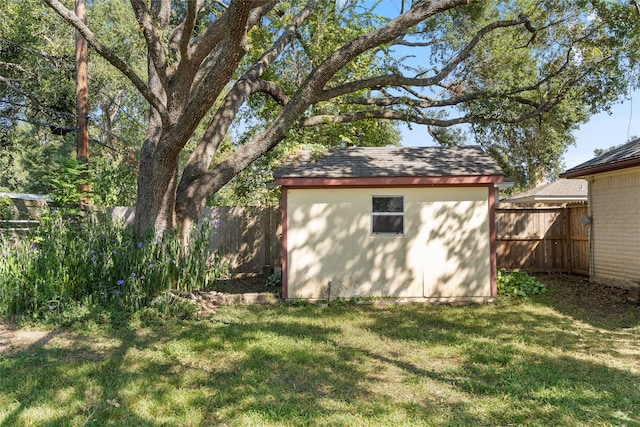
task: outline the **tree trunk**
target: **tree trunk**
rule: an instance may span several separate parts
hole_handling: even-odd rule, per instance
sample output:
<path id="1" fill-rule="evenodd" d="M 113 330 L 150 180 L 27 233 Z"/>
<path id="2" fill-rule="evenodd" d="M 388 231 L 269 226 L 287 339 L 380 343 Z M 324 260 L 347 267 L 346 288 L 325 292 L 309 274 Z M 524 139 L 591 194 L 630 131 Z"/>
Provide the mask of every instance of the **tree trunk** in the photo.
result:
<path id="1" fill-rule="evenodd" d="M 165 138 L 170 138 L 169 131 L 163 128 L 159 115 L 152 110 L 146 137 L 140 152 L 140 168 L 138 176 L 138 185 L 135 218 L 135 225 L 138 235 L 153 232 L 156 238 L 161 237 L 165 231 L 173 231 L 175 227 L 175 196 L 178 166 L 178 155 L 168 156 L 162 156 L 159 152 L 158 147 Z"/>
<path id="2" fill-rule="evenodd" d="M 152 231 L 157 239 L 167 231 L 173 231 L 175 227 L 175 193 L 177 178 L 177 171 L 178 163 L 177 158 L 171 159 L 158 159 L 157 153 L 144 148 L 151 142 L 145 142 L 141 154 L 135 218 L 135 225 L 139 236 Z"/>

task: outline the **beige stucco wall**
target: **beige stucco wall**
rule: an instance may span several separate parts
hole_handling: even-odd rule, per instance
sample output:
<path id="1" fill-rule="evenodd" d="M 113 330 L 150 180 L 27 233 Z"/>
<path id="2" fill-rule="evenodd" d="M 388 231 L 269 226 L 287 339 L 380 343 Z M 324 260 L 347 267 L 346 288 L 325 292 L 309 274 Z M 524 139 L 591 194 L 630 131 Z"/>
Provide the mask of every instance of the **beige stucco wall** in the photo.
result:
<path id="1" fill-rule="evenodd" d="M 372 188 L 287 189 L 288 297 L 316 299 L 363 297 L 397 297 L 446 299 L 462 299 L 466 297 L 489 298 L 491 293 L 490 231 L 487 187 L 446 187 L 442 188 Z M 370 231 L 370 205 L 372 195 L 403 195 L 405 205 L 405 235 L 372 235 Z"/>
<path id="2" fill-rule="evenodd" d="M 590 195 L 591 215 L 593 219 L 592 228 L 592 255 L 591 278 L 596 281 L 625 286 L 633 280 L 640 280 L 640 168 L 631 168 L 625 170 L 596 175 L 588 178 Z"/>

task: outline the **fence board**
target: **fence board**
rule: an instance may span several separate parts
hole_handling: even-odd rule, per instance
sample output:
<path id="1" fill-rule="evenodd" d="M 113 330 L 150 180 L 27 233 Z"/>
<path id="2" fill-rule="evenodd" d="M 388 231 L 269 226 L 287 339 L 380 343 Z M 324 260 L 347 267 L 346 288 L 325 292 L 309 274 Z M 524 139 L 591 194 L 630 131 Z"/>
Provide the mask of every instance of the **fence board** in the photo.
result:
<path id="1" fill-rule="evenodd" d="M 209 215 L 212 219 L 211 249 L 220 253 L 225 261 L 229 262 L 232 272 L 239 273 L 270 273 L 273 267 L 280 264 L 281 244 L 281 222 L 279 209 L 270 207 L 214 207 L 206 210 L 204 215 Z"/>
<path id="2" fill-rule="evenodd" d="M 21 220 L 0 220 L 0 233 L 4 233 L 8 234 L 12 236 L 21 235 L 28 233 L 34 229 L 40 222 L 36 220 L 27 220 L 23 219 Z"/>
<path id="3" fill-rule="evenodd" d="M 559 272 L 588 274 L 588 227 L 581 223 L 581 218 L 587 214 L 586 205 L 550 207 L 546 206 L 502 206 L 496 208 L 497 260 L 498 268 L 512 270 L 523 270 L 533 272 Z"/>

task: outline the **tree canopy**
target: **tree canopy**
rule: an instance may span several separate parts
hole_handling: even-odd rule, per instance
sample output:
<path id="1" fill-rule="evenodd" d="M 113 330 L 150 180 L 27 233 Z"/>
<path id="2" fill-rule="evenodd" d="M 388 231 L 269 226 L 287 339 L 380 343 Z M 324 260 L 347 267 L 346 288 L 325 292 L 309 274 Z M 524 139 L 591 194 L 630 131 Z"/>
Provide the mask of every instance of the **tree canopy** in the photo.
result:
<path id="1" fill-rule="evenodd" d="M 0 24 L 0 136 L 2 143 L 0 150 L 0 190 L 9 191 L 45 193 L 55 190 L 49 184 L 53 175 L 63 173 L 75 151 L 75 87 L 74 32 L 72 27 L 60 24 L 60 17 L 40 0 L 22 0 L 18 2 L 5 2 L 0 5 L 0 10 L 5 18 Z M 91 108 L 89 116 L 91 145 L 92 195 L 95 203 L 110 205 L 135 203 L 135 183 L 139 142 L 144 136 L 148 106 L 125 77 L 99 56 L 93 54 L 89 63 Z M 143 39 L 137 36 L 135 19 L 126 20 L 128 8 L 125 2 L 96 2 L 91 5 L 91 21 L 108 27 L 98 31 L 115 45 L 119 44 L 117 51 L 130 62 L 138 62 L 137 68 L 144 70 Z M 127 43 L 125 33 L 138 42 Z M 108 26 L 108 21 L 117 24 Z"/>
<path id="2" fill-rule="evenodd" d="M 619 1 L 493 0 L 445 0 L 402 2 L 342 0 L 198 0 L 186 2 L 163 0 L 112 0 L 92 3 L 86 26 L 71 11 L 71 1 L 43 0 L 90 42 L 92 59 L 101 58 L 93 73 L 109 64 L 120 74 L 105 72 L 102 83 L 109 93 L 93 105 L 96 112 L 119 111 L 119 117 L 103 116 L 104 135 L 128 135 L 138 168 L 136 224 L 140 232 L 150 227 L 160 233 L 177 225 L 187 231 L 197 218 L 207 201 L 242 171 L 250 188 L 253 176 L 263 175 L 270 165 L 300 142 L 330 146 L 398 143 L 397 122 L 427 124 L 430 136 L 443 144 L 479 143 L 505 167 L 506 172 L 523 184 L 558 169 L 566 146 L 572 143 L 571 131 L 591 114 L 606 109 L 635 82 L 638 47 L 638 16 L 634 7 Z M 5 78 L 5 94 L 10 89 Z"/>

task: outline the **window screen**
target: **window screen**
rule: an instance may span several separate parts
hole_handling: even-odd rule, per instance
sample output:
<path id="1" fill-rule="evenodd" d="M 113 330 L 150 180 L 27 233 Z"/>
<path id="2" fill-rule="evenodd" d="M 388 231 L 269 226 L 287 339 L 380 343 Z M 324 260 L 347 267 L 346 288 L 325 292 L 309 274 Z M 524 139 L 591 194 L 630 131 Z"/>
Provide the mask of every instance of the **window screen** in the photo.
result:
<path id="1" fill-rule="evenodd" d="M 404 201 L 403 196 L 372 196 L 371 223 L 371 231 L 375 234 L 404 234 Z"/>

